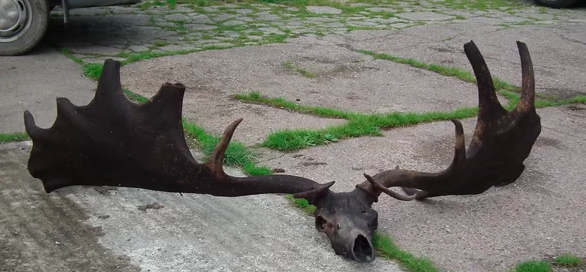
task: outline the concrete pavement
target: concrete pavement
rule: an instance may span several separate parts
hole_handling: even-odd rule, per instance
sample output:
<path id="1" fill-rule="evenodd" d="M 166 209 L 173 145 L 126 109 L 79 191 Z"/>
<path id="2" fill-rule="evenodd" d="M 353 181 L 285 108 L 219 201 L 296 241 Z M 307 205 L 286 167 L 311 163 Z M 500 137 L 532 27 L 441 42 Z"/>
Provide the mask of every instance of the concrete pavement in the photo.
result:
<path id="1" fill-rule="evenodd" d="M 382 5 L 351 14 L 331 7 L 310 8 L 315 14 L 303 20 L 298 10 L 277 5 L 229 6 L 204 8 L 152 6 L 145 10 L 124 7 L 76 10 L 67 36 L 56 21 L 46 43 L 70 52 L 85 62 L 101 62 L 107 58 L 126 60 L 139 56 L 153 57 L 122 67 L 122 85 L 148 98 L 165 82 L 181 82 L 187 86 L 183 111 L 187 119 L 218 135 L 231 120 L 246 117 L 233 139 L 254 146 L 275 130 L 296 128 L 317 129 L 347 122 L 339 119 L 321 118 L 232 100 L 229 95 L 254 91 L 299 103 L 365 113 L 445 111 L 476 105 L 476 85 L 411 66 L 373 58 L 356 50 L 365 50 L 472 71 L 461 48 L 466 41 L 474 40 L 487 60 L 492 75 L 520 86 L 520 69 L 515 40 L 526 41 L 533 59 L 539 93 L 562 98 L 585 94 L 584 55 L 585 10 L 550 10 L 526 5 L 509 9 L 461 10 L 427 2 L 422 5 Z M 132 189 L 100 190 L 89 188 L 69 188 L 47 195 L 25 169 L 30 145 L 26 142 L 0 145 L 0 200 L 5 208 L 0 210 L 0 267 L 12 271 L 324 271 L 399 271 L 396 264 L 379 258 L 373 264 L 359 265 L 335 256 L 325 236 L 314 231 L 313 219 L 290 207 L 281 196 L 256 196 L 237 198 L 217 198 L 195 195 L 182 196 Z M 583 196 L 586 192 L 583 166 L 585 105 L 567 105 L 539 110 L 544 130 L 527 161 L 527 170 L 515 184 L 470 197 L 443 197 L 427 202 L 400 202 L 383 197 L 374 207 L 379 211 L 379 231 L 389 235 L 405 250 L 429 258 L 444 271 L 504 271 L 521 260 L 546 258 L 567 252 L 586 257 L 586 233 L 579 223 L 585 215 Z M 382 137 L 362 137 L 286 154 L 261 148 L 260 164 L 323 182 L 336 180 L 335 191 L 351 190 L 361 179 L 363 172 L 371 174 L 396 166 L 424 171 L 440 171 L 452 160 L 453 127 L 448 121 L 387 130 Z M 64 95 L 80 106 L 92 99 L 95 83 L 81 76 L 80 66 L 50 47 L 43 47 L 27 56 L 0 59 L 0 133 L 23 132 L 22 111 L 30 109 L 41 127 L 49 127 L 55 118 L 55 98 Z M 179 54 L 181 50 L 196 50 L 230 46 L 235 48 L 153 58 L 161 54 Z M 464 120 L 466 136 L 470 139 L 475 119 Z M 315 75 L 310 78 L 290 69 L 291 65 Z M 264 44 L 284 37 L 286 43 Z"/>

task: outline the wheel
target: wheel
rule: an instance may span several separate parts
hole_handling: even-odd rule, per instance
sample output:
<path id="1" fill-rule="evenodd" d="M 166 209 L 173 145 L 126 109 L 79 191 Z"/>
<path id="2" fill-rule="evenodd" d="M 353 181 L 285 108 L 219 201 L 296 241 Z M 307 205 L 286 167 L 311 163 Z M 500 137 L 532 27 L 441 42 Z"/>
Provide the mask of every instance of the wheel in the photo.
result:
<path id="1" fill-rule="evenodd" d="M 565 8 L 573 5 L 577 3 L 578 3 L 579 0 L 535 0 L 538 4 L 549 7 L 556 8 Z"/>
<path id="2" fill-rule="evenodd" d="M 0 55 L 19 55 L 25 53 L 33 48 L 44 36 L 49 24 L 49 6 L 47 0 L 0 0 Z"/>

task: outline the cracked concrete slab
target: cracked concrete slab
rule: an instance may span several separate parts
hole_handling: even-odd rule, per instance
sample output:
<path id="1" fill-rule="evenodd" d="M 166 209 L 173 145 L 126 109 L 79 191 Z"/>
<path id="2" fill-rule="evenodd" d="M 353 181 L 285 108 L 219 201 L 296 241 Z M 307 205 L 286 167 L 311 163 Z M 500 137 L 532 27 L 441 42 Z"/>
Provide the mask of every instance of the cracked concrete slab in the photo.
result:
<path id="1" fill-rule="evenodd" d="M 482 23 L 470 25 L 465 23 L 457 25 L 443 26 L 430 25 L 414 27 L 399 31 L 380 33 L 371 36 L 370 31 L 352 32 L 344 41 L 355 48 L 389 54 L 394 56 L 417 59 L 426 63 L 457 67 L 467 71 L 472 72 L 471 66 L 463 53 L 463 44 L 472 40 L 476 43 L 485 58 L 492 75 L 517 86 L 521 85 L 521 70 L 516 41 L 526 42 L 531 54 L 535 71 L 537 92 L 560 98 L 564 98 L 586 94 L 583 87 L 586 83 L 582 67 L 586 60 L 584 54 L 579 53 L 586 50 L 586 45 L 578 39 L 567 40 L 564 35 L 568 33 L 577 33 L 583 29 L 583 25 L 571 24 L 560 26 L 521 26 L 503 29 Z M 372 38 L 364 39 L 367 35 Z"/>
<path id="2" fill-rule="evenodd" d="M 257 91 L 264 95 L 275 97 L 282 97 L 290 101 L 297 101 L 305 105 L 319 106 L 365 113 L 448 111 L 477 104 L 476 86 L 453 78 L 446 77 L 424 70 L 383 60 L 373 60 L 370 56 L 352 51 L 341 45 L 327 42 L 315 37 L 305 37 L 291 40 L 286 44 L 270 45 L 259 47 L 236 48 L 218 51 L 207 51 L 194 53 L 187 56 L 173 56 L 143 61 L 139 65 L 131 64 L 122 68 L 122 77 L 123 85 L 146 96 L 152 96 L 156 90 L 151 87 L 167 81 L 180 82 L 188 86 L 187 97 L 197 96 L 200 88 L 220 91 L 227 95 Z M 283 62 L 290 62 L 299 68 L 316 74 L 316 78 L 308 78 L 284 67 Z"/>
<path id="3" fill-rule="evenodd" d="M 448 9 L 445 1 L 384 4 L 353 3 L 347 5 L 366 9 L 344 10 L 344 15 L 315 14 L 302 20 L 298 8 L 274 4 L 230 4 L 202 7 L 187 6 L 117 7 L 72 10 L 71 23 L 66 31 L 55 17 L 45 43 L 71 52 L 91 46 L 100 50 L 75 54 L 86 61 L 101 62 L 108 57 L 126 61 L 133 54 L 174 53 L 207 45 L 237 46 L 270 43 L 283 39 L 285 44 L 252 46 L 141 61 L 123 68 L 123 83 L 146 97 L 155 93 L 164 81 L 187 83 L 184 111 L 186 117 L 217 136 L 232 119 L 246 117 L 234 136 L 249 145 L 260 142 L 271 130 L 287 128 L 320 128 L 345 121 L 320 118 L 229 100 L 229 94 L 256 91 L 272 96 L 281 96 L 304 105 L 319 105 L 366 112 L 441 110 L 476 104 L 476 86 L 396 63 L 378 60 L 352 50 L 363 49 L 471 70 L 461 46 L 472 38 L 480 46 L 493 75 L 517 85 L 521 82 L 515 39 L 527 41 L 536 69 L 538 91 L 562 97 L 583 93 L 583 81 L 584 9 L 558 10 L 537 8 L 522 0 L 524 6 L 505 10 Z M 281 196 L 263 196 L 235 199 L 169 195 L 145 191 L 71 188 L 47 196 L 26 172 L 27 142 L 0 146 L 0 201 L 10 208 L 0 211 L 0 266 L 19 271 L 149 271 L 188 271 L 192 269 L 219 271 L 285 270 L 291 257 L 291 271 L 359 270 L 398 271 L 395 265 L 379 258 L 375 264 L 363 266 L 335 257 L 325 237 L 314 231 L 312 219 L 291 208 Z M 573 105 L 539 110 L 545 127 L 527 163 L 528 169 L 515 185 L 490 190 L 484 195 L 469 197 L 445 197 L 421 203 L 406 203 L 383 197 L 374 207 L 380 211 L 379 230 L 392 236 L 402 249 L 430 259 L 444 271 L 504 271 L 518 261 L 548 258 L 564 252 L 585 256 L 584 234 L 579 223 L 584 216 L 584 170 L 580 164 L 584 151 L 584 105 Z M 337 180 L 334 191 L 352 190 L 364 172 L 373 173 L 396 166 L 428 171 L 440 171 L 452 160 L 453 128 L 450 122 L 440 122 L 385 131 L 385 137 L 364 137 L 288 154 L 259 148 L 261 165 L 323 181 Z M 29 108 L 44 128 L 54 121 L 56 96 L 67 96 L 80 106 L 90 100 L 95 84 L 79 76 L 81 69 L 52 50 L 41 50 L 25 57 L 3 57 L 0 63 L 0 90 L 9 100 L 0 100 L 0 132 L 22 131 L 22 111 Z M 419 14 L 419 22 L 389 17 L 390 13 Z M 244 22 L 237 27 L 225 29 L 220 23 L 231 18 Z M 464 121 L 469 141 L 474 119 Z M 295 68 L 317 75 L 313 78 L 303 77 Z M 433 20 L 436 13 L 454 18 Z M 63 262 L 54 262 L 43 256 L 53 256 Z M 168 15 L 183 22 L 166 21 Z M 290 62 L 295 69 L 285 67 L 284 62 Z"/>

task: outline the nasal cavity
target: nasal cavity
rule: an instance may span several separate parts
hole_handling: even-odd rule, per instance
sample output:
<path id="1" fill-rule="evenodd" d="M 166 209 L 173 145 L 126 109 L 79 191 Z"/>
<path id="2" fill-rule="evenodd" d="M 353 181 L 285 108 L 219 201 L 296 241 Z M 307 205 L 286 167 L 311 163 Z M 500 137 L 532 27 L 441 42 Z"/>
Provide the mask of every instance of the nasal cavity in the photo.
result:
<path id="1" fill-rule="evenodd" d="M 358 235 L 354 242 L 354 244 L 352 250 L 353 250 L 352 254 L 355 260 L 359 262 L 372 262 L 374 259 L 374 251 L 371 245 L 366 237 L 362 235 Z"/>

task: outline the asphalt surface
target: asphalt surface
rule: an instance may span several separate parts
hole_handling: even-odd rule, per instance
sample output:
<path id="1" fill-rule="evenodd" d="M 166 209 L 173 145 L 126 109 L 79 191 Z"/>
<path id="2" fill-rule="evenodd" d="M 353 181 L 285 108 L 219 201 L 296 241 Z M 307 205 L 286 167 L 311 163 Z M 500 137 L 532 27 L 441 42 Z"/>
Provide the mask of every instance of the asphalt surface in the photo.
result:
<path id="1" fill-rule="evenodd" d="M 346 120 L 323 118 L 232 100 L 230 95 L 254 91 L 307 105 L 365 113 L 446 111 L 476 105 L 476 85 L 451 77 L 387 60 L 375 59 L 358 51 L 364 50 L 472 71 L 461 46 L 473 39 L 485 57 L 492 75 L 519 87 L 522 78 L 515 40 L 526 41 L 533 59 L 538 94 L 562 99 L 586 94 L 584 70 L 586 63 L 586 14 L 584 8 L 569 10 L 544 9 L 528 5 L 512 9 L 463 10 L 427 1 L 419 5 L 403 4 L 374 6 L 352 15 L 330 7 L 308 7 L 314 15 L 302 20 L 296 9 L 277 5 L 233 5 L 199 8 L 154 6 L 144 10 L 133 7 L 97 8 L 72 11 L 72 23 L 66 31 L 56 17 L 43 46 L 25 56 L 0 59 L 0 133 L 24 132 L 22 112 L 30 109 L 40 127 L 50 127 L 56 115 L 55 97 L 67 97 L 80 106 L 92 99 L 95 82 L 82 76 L 82 67 L 58 51 L 66 52 L 83 61 L 101 63 L 105 59 L 132 60 L 133 56 L 175 55 L 136 61 L 121 68 L 123 86 L 150 98 L 164 82 L 181 82 L 187 86 L 183 107 L 184 117 L 218 136 L 233 119 L 245 117 L 233 139 L 251 146 L 263 141 L 272 132 L 283 129 L 316 129 L 343 124 Z M 326 237 L 314 230 L 312 218 L 291 207 L 283 196 L 269 195 L 232 198 L 172 194 L 133 189 L 68 188 L 46 195 L 40 183 L 25 170 L 31 142 L 0 144 L 0 271 L 188 271 L 401 271 L 395 263 L 379 258 L 372 264 L 356 264 L 335 255 Z M 479 196 L 443 197 L 424 202 L 401 202 L 382 197 L 375 207 L 379 212 L 379 231 L 392 237 L 402 249 L 431 259 L 442 271 L 505 271 L 522 260 L 550 258 L 566 252 L 586 257 L 585 203 L 586 185 L 583 157 L 586 152 L 586 108 L 582 103 L 539 109 L 543 130 L 526 162 L 527 169 L 515 184 L 491 190 Z M 423 171 L 440 171 L 452 161 L 453 125 L 447 121 L 386 130 L 383 137 L 361 137 L 287 153 L 258 148 L 260 164 L 323 182 L 336 180 L 333 191 L 351 191 L 365 172 L 371 174 L 396 166 Z M 463 121 L 468 142 L 475 123 L 474 118 Z M 275 37 L 286 38 L 284 43 L 270 43 Z M 291 67 L 309 72 L 313 77 L 306 77 Z M 177 50 L 203 51 L 186 54 Z"/>

